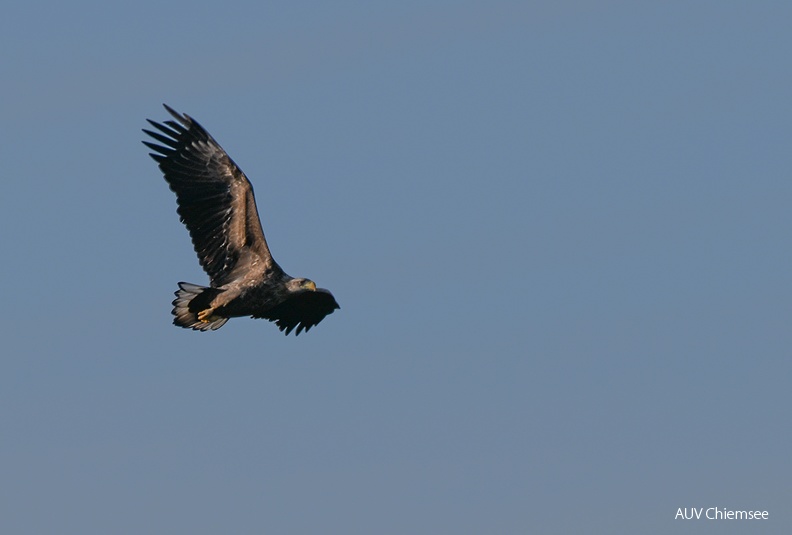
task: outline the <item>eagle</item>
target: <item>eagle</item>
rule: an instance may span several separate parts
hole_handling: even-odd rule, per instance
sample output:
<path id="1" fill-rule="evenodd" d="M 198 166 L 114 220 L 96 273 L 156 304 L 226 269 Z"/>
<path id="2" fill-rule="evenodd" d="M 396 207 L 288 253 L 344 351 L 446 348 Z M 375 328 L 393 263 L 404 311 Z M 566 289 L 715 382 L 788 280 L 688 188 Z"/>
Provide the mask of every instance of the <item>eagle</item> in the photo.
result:
<path id="1" fill-rule="evenodd" d="M 340 307 L 330 291 L 318 287 L 311 279 L 289 277 L 272 257 L 261 224 L 251 183 L 246 176 L 211 135 L 196 121 L 186 114 L 179 114 L 167 105 L 163 105 L 174 119 L 160 123 L 146 119 L 156 130 L 142 130 L 160 144 L 143 141 L 153 152 L 149 154 L 157 163 L 171 189 L 176 195 L 180 219 L 189 232 L 200 264 L 211 280 L 208 287 L 180 281 L 173 305 L 174 325 L 201 331 L 220 329 L 231 317 L 262 318 L 276 323 L 278 328 L 287 335 L 295 329 L 295 336 L 308 331 Z"/>

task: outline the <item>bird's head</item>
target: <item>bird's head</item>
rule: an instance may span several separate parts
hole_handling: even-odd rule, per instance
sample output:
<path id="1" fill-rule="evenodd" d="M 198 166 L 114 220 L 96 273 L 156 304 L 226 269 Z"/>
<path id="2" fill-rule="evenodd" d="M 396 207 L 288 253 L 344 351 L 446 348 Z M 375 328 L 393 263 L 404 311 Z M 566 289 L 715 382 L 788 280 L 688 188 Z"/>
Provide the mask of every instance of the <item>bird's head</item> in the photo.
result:
<path id="1" fill-rule="evenodd" d="M 288 284 L 290 291 L 295 292 L 304 290 L 315 291 L 317 287 L 315 283 L 309 279 L 303 278 L 297 278 L 289 281 Z"/>

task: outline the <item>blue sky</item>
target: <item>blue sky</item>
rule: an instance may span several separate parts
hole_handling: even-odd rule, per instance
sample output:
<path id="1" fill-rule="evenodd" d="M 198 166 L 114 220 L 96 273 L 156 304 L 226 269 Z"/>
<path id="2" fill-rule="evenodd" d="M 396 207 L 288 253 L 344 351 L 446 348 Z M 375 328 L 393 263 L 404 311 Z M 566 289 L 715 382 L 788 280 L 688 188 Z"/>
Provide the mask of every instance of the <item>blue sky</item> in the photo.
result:
<path id="1" fill-rule="evenodd" d="M 68 5 L 46 1 L 8 6 L 0 23 L 1 76 L 0 124 L 3 305 L 0 309 L 4 353 L 0 367 L 0 531 L 17 534 L 258 533 L 394 534 L 569 533 L 782 533 L 792 528 L 789 510 L 792 288 L 790 281 L 792 75 L 789 70 L 791 5 L 781 2 L 223 2 L 141 2 L 124 6 L 78 0 Z M 206 282 L 175 210 L 175 200 L 141 142 L 145 119 L 165 120 L 162 101 L 200 120 L 251 178 L 272 254 L 290 275 L 309 277 L 334 292 L 342 308 L 306 335 L 284 337 L 268 322 L 236 318 L 215 333 L 196 333 L 171 326 L 170 303 L 177 281 Z M 771 520 L 754 523 L 673 520 L 680 506 L 767 510 Z"/>

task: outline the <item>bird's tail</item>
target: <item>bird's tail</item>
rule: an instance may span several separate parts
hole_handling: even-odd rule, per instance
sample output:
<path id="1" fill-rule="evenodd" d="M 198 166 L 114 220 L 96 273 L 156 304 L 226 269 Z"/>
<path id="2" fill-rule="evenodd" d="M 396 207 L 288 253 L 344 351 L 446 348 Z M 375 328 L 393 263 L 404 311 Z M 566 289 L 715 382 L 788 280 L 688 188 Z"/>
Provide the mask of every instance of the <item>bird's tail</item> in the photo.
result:
<path id="1" fill-rule="evenodd" d="M 200 320 L 199 314 L 209 310 L 211 301 L 221 290 L 214 288 L 205 287 L 183 282 L 179 282 L 179 289 L 175 293 L 176 299 L 172 301 L 173 306 L 174 324 L 181 327 L 204 331 L 211 330 L 216 330 L 223 326 L 229 319 L 212 313 Z"/>

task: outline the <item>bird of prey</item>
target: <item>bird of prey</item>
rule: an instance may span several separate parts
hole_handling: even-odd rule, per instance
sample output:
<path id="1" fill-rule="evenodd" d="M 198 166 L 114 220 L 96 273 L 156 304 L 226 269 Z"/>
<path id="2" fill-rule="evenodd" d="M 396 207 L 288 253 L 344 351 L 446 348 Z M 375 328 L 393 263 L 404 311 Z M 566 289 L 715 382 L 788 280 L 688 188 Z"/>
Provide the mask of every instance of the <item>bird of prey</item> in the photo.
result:
<path id="1" fill-rule="evenodd" d="M 330 291 L 316 287 L 312 280 L 288 276 L 271 256 L 261 225 L 251 184 L 245 175 L 209 133 L 195 120 L 164 105 L 175 120 L 167 120 L 162 123 L 147 120 L 158 131 L 142 130 L 160 144 L 143 141 L 154 152 L 149 155 L 156 161 L 172 191 L 176 194 L 179 214 L 190 235 L 200 263 L 210 279 L 209 287 L 180 282 L 173 305 L 174 325 L 203 331 L 220 329 L 230 318 L 249 316 L 273 321 L 287 335 L 296 328 L 295 335 L 308 331 L 339 306 Z"/>

